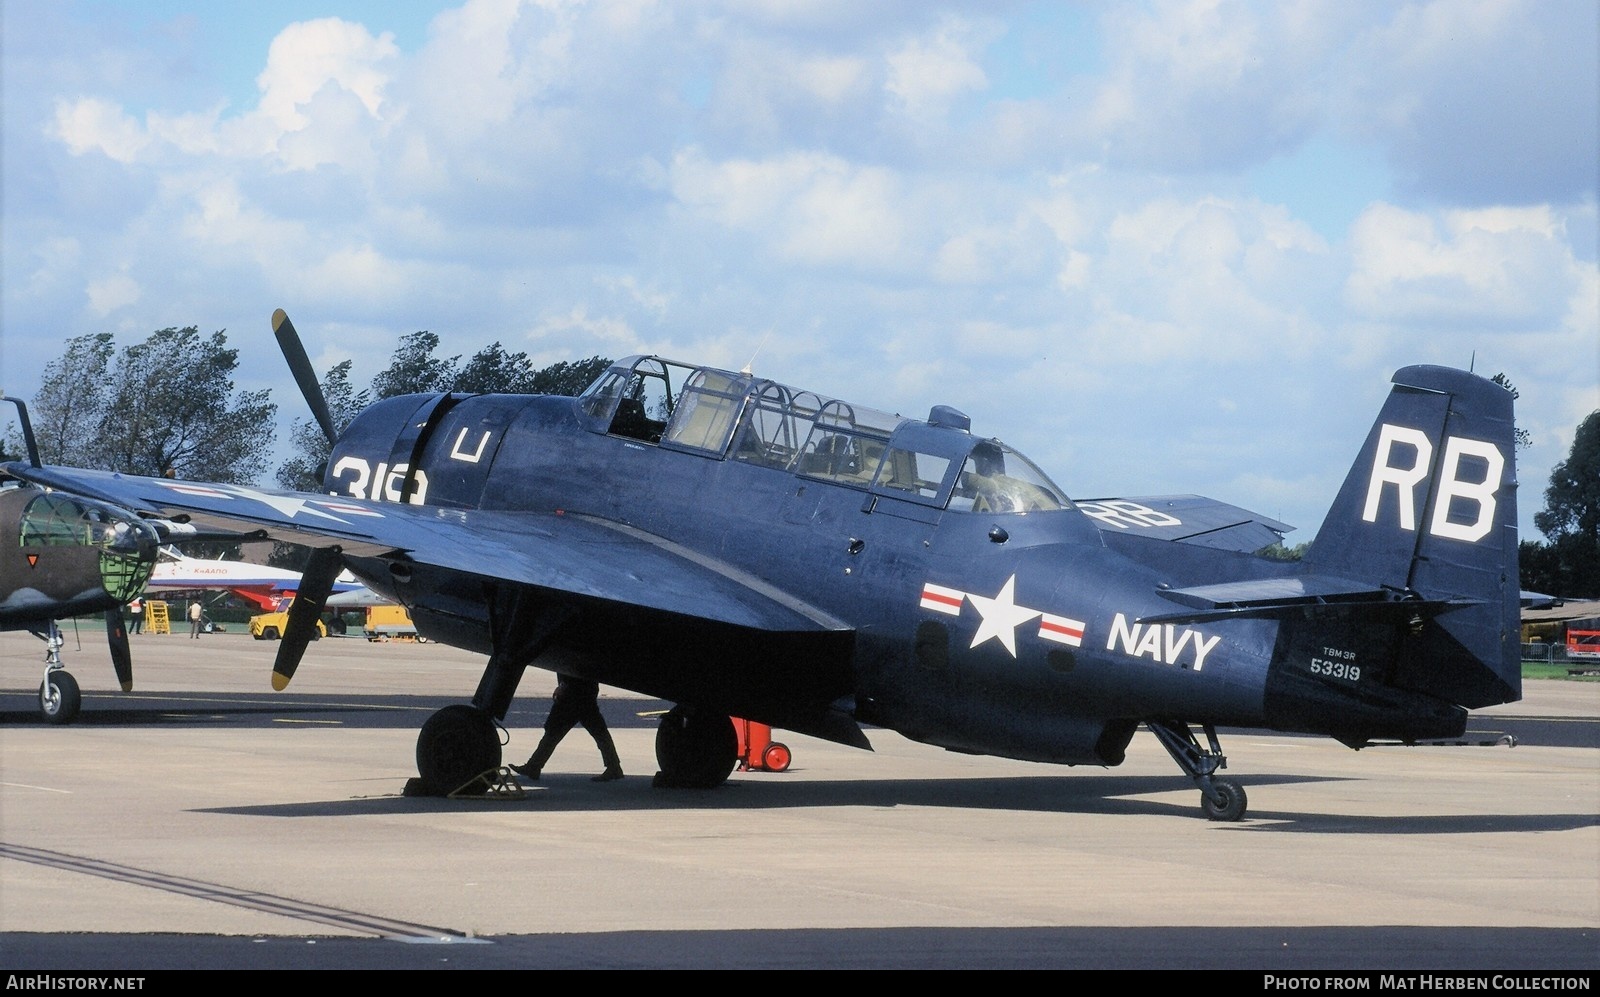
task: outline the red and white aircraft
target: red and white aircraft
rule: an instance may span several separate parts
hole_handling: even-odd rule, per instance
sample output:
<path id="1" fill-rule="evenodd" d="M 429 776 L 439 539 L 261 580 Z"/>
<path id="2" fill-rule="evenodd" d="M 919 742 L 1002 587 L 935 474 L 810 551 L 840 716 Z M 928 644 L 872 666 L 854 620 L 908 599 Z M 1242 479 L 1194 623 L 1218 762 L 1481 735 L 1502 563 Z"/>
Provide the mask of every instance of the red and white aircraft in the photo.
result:
<path id="1" fill-rule="evenodd" d="M 265 611 L 274 610 L 284 595 L 298 591 L 302 577 L 300 572 L 242 561 L 212 560 L 187 557 L 172 547 L 163 547 L 145 589 L 150 593 L 164 591 L 227 590 L 257 605 Z M 335 583 L 335 592 L 363 588 L 347 570 Z"/>

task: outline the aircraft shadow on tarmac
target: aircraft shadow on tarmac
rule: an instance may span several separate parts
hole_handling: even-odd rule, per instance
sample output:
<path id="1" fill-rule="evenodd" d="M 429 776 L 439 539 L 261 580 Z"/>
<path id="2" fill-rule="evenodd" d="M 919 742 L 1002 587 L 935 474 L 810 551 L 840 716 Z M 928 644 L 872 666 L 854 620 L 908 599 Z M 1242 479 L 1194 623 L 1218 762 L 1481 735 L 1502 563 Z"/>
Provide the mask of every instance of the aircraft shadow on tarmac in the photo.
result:
<path id="1" fill-rule="evenodd" d="M 386 697 L 380 705 L 368 697 L 303 697 L 300 701 L 282 696 L 269 703 L 267 695 L 199 694 L 122 695 L 97 697 L 85 696 L 85 706 L 74 722 L 73 727 L 109 728 L 191 726 L 199 724 L 236 729 L 265 726 L 279 720 L 332 720 L 347 728 L 368 729 L 403 727 L 416 728 L 438 705 L 439 700 L 431 697 Z M 8 694 L 0 698 L 0 725 L 45 726 L 35 706 L 15 707 L 19 696 Z"/>
<path id="2" fill-rule="evenodd" d="M 189 692 L 84 693 L 83 708 L 72 726 L 104 728 L 190 726 L 201 724 L 228 729 L 261 728 L 282 721 L 332 721 L 347 729 L 417 729 L 430 714 L 456 699 L 437 696 L 322 695 L 281 693 Z M 33 694 L 9 692 L 0 693 L 0 725 L 45 726 Z M 619 728 L 654 726 L 657 720 L 638 716 L 639 711 L 652 707 L 664 711 L 670 704 L 633 700 L 618 700 L 602 704 L 609 726 Z M 509 728 L 540 727 L 550 702 L 545 699 L 515 705 L 502 724 Z"/>
<path id="3" fill-rule="evenodd" d="M 1057 775 L 974 779 L 796 781 L 781 773 L 738 774 L 724 786 L 710 790 L 654 790 L 647 773 L 629 777 L 624 783 L 594 786 L 585 774 L 550 773 L 522 797 L 455 799 L 403 796 L 400 784 L 389 794 L 339 800 L 225 809 L 214 812 L 286 817 L 387 815 L 489 808 L 506 811 L 671 811 L 683 809 L 730 810 L 843 806 L 914 806 L 1095 815 L 1161 815 L 1199 818 L 1192 804 L 1193 784 L 1183 776 L 1098 775 L 1067 771 Z M 350 730 L 410 728 L 453 698 L 436 696 L 315 695 L 280 693 L 175 693 L 87 694 L 76 727 L 126 728 L 207 727 L 226 730 L 271 727 L 286 722 L 328 723 Z M 1241 824 L 1202 823 L 1215 830 L 1360 834 L 1427 834 L 1565 830 L 1600 825 L 1597 814 L 1507 814 L 1362 816 L 1256 810 Z M 668 704 L 629 698 L 602 698 L 601 707 L 613 729 L 654 727 L 653 710 L 664 710 Z M 0 694 L 0 725 L 44 726 L 31 695 L 10 691 Z M 508 729 L 538 729 L 549 707 L 547 698 L 514 703 L 503 724 Z M 1249 787 L 1340 781 L 1335 777 L 1254 773 L 1248 776 Z M 1554 742 L 1590 746 L 1594 721 L 1564 725 Z M 1178 794 L 1170 801 L 1137 798 L 1162 793 Z M 1575 725 L 1585 730 L 1576 740 L 1570 736 Z"/>
<path id="4" fill-rule="evenodd" d="M 736 774 L 727 784 L 711 790 L 656 790 L 647 775 L 631 776 L 622 783 L 594 786 L 586 773 L 548 774 L 523 797 L 447 798 L 390 795 L 298 803 L 209 809 L 196 812 L 281 817 L 389 816 L 489 809 L 501 813 L 527 811 L 532 819 L 553 811 L 671 812 L 681 810 L 740 810 L 846 806 L 886 808 L 929 807 L 1103 816 L 1184 816 L 1216 831 L 1301 832 L 1374 835 L 1491 833 L 1570 830 L 1600 825 L 1600 815 L 1590 813 L 1554 814 L 1345 815 L 1311 812 L 1256 810 L 1243 823 L 1213 823 L 1197 816 L 1191 801 L 1192 783 L 1180 776 L 1079 775 L 934 779 L 900 779 L 796 782 L 781 774 L 761 774 L 762 782 Z M 1251 787 L 1347 781 L 1336 777 L 1253 774 Z M 1171 801 L 1139 798 L 1160 793 L 1179 794 Z"/>
<path id="5" fill-rule="evenodd" d="M 202 723 L 223 727 L 262 727 L 293 720 L 334 721 L 349 729 L 419 728 L 426 717 L 446 705 L 460 701 L 458 697 L 431 695 L 327 695 L 263 692 L 194 692 L 83 693 L 83 708 L 74 726 L 107 727 L 165 726 Z M 1466 739 L 1487 743 L 1508 732 L 1520 743 L 1530 745 L 1600 748 L 1600 720 L 1590 718 L 1521 717 L 1477 718 Z M 671 703 L 647 699 L 604 697 L 599 702 L 608 725 L 614 729 L 654 727 Z M 44 726 L 34 693 L 0 690 L 0 725 Z M 508 729 L 539 728 L 550 706 L 547 697 L 514 701 L 500 725 Z M 1223 727 L 1218 730 L 1229 735 L 1260 733 Z M 1306 736 L 1278 732 L 1275 736 Z M 1477 730 L 1490 725 L 1497 730 Z"/>

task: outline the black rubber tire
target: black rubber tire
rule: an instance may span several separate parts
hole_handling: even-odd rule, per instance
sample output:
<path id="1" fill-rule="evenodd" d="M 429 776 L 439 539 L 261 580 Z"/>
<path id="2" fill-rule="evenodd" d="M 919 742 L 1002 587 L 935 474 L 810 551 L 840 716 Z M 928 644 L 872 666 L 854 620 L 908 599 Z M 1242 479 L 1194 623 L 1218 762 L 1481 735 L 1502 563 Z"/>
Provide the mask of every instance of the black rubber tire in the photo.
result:
<path id="1" fill-rule="evenodd" d="M 74 677 L 66 671 L 56 670 L 49 673 L 41 684 L 39 695 L 40 714 L 46 722 L 58 725 L 70 723 L 79 714 L 81 707 L 81 690 Z"/>
<path id="2" fill-rule="evenodd" d="M 497 729 L 488 713 L 467 704 L 454 704 L 435 712 L 422 727 L 417 741 L 416 758 L 419 775 L 426 793 L 441 796 L 472 789 L 471 784 L 485 773 L 498 768 L 501 762 L 501 747 Z"/>
<path id="3" fill-rule="evenodd" d="M 728 715 L 695 711 L 676 706 L 662 717 L 656 740 L 656 750 L 660 774 L 656 784 L 673 788 L 713 788 L 725 782 L 738 762 L 738 735 Z"/>
<path id="4" fill-rule="evenodd" d="M 261 639 L 268 640 L 278 640 L 280 636 L 278 628 L 269 626 L 262 629 Z"/>
<path id="5" fill-rule="evenodd" d="M 1202 792 L 1202 805 L 1208 820 L 1230 822 L 1239 820 L 1243 815 L 1247 806 L 1247 795 L 1242 786 L 1231 780 L 1213 780 L 1211 793 Z"/>

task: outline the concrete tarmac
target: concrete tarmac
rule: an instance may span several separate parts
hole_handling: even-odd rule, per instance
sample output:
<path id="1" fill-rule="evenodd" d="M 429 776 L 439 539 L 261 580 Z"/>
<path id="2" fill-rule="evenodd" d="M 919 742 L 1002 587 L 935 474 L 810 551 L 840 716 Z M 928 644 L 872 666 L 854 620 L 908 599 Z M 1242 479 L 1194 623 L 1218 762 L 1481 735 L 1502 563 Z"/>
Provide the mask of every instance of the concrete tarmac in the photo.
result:
<path id="1" fill-rule="evenodd" d="M 1247 787 L 1250 809 L 1238 824 L 1206 822 L 1195 790 L 1151 735 L 1141 731 L 1118 769 L 1075 769 L 953 754 L 874 729 L 870 753 L 776 730 L 794 756 L 788 772 L 738 771 L 716 791 L 652 789 L 655 701 L 603 689 L 614 730 L 627 778 L 597 785 L 598 752 L 580 728 L 560 746 L 540 782 L 484 799 L 405 798 L 418 728 L 436 706 L 471 698 L 482 658 L 443 646 L 330 637 L 313 644 L 287 694 L 269 693 L 272 645 L 238 634 L 133 636 L 135 693 L 118 693 L 101 635 L 89 627 L 63 654 L 86 694 L 82 721 L 55 728 L 19 713 L 42 676 L 42 643 L 27 634 L 0 634 L 0 685 L 8 721 L 0 726 L 0 970 L 215 968 L 1222 968 L 1257 970 L 1600 970 L 1600 751 L 1571 742 L 1350 750 L 1330 740 L 1251 733 L 1224 735 L 1229 775 Z M 1600 714 L 1600 682 L 1528 681 L 1523 702 L 1476 714 L 1469 739 L 1492 741 L 1502 722 L 1532 717 L 1593 732 Z M 507 727 L 506 761 L 520 761 L 536 742 L 553 675 L 530 669 Z"/>

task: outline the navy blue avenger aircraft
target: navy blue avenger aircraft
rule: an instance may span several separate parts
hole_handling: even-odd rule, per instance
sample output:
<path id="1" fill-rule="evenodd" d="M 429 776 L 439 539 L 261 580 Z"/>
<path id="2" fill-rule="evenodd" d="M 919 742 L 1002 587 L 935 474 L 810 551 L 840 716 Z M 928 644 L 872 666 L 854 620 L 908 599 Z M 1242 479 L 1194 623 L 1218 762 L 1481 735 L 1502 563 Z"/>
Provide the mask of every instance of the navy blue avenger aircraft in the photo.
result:
<path id="1" fill-rule="evenodd" d="M 1328 735 L 1348 745 L 1458 739 L 1471 710 L 1521 698 L 1512 394 L 1462 371 L 1421 365 L 1402 369 L 1305 559 L 1289 564 L 1252 555 L 1289 528 L 1223 503 L 1193 496 L 1073 501 L 1020 452 L 974 431 L 956 408 L 935 404 L 926 419 L 904 418 L 742 373 L 641 356 L 619 360 L 579 397 L 434 394 L 387 398 L 367 408 L 337 439 L 292 326 L 280 310 L 272 320 L 316 416 L 334 442 L 322 495 L 15 465 L 5 469 L 23 478 L 214 528 L 255 531 L 314 547 L 274 670 L 279 689 L 294 672 L 331 581 L 345 565 L 373 589 L 408 607 L 421 635 L 489 655 L 472 703 L 447 706 L 427 720 L 416 744 L 420 787 L 447 794 L 501 775 L 498 727 L 529 664 L 671 701 L 657 734 L 658 785 L 711 787 L 727 779 L 737 760 L 732 716 L 868 749 L 867 725 L 954 751 L 1070 765 L 1117 766 L 1140 726 L 1152 732 L 1199 788 L 1206 817 L 1236 821 L 1247 808 L 1244 788 L 1224 777 L 1218 726 Z"/>

